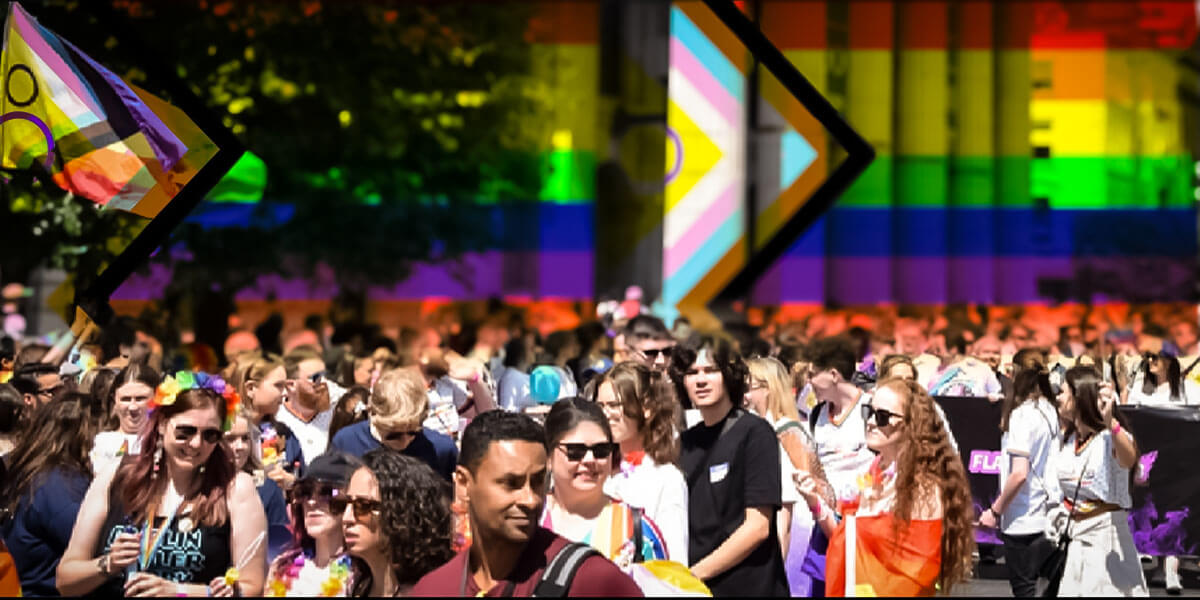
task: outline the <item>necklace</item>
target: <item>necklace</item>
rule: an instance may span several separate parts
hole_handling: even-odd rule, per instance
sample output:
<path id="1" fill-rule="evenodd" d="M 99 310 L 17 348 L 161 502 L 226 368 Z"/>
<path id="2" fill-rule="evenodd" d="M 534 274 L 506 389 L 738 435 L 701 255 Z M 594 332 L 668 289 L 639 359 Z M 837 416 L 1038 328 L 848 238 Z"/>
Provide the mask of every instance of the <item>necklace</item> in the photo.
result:
<path id="1" fill-rule="evenodd" d="M 348 580 L 350 576 L 351 558 L 347 555 L 343 555 L 329 562 L 327 576 L 318 581 L 309 581 L 312 577 L 304 577 L 305 582 L 315 587 L 319 586 L 315 593 L 309 586 L 296 591 L 306 594 L 311 593 L 325 597 L 344 596 L 348 591 Z M 299 552 L 295 558 L 285 567 L 279 569 L 272 576 L 266 592 L 266 596 L 277 597 L 286 597 L 299 581 L 306 564 L 310 563 L 311 557 L 304 552 Z M 311 570 L 319 572 L 321 569 L 312 564 Z"/>

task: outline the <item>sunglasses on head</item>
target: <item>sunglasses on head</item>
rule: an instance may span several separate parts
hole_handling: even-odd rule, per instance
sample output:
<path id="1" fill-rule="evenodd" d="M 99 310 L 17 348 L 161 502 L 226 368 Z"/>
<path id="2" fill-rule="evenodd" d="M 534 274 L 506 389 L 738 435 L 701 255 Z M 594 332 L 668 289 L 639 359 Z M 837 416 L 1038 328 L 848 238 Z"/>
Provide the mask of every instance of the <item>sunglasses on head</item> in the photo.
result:
<path id="1" fill-rule="evenodd" d="M 877 427 L 882 428 L 888 426 L 891 422 L 892 417 L 896 417 L 903 422 L 903 416 L 899 414 L 867 404 L 861 407 L 863 420 L 869 422 L 873 419 Z"/>
<path id="2" fill-rule="evenodd" d="M 573 443 L 560 443 L 559 447 L 563 449 L 568 459 L 573 462 L 582 461 L 590 450 L 595 459 L 602 460 L 609 458 L 612 454 L 618 451 L 618 447 L 617 443 L 605 442 L 595 444 Z"/>
<path id="3" fill-rule="evenodd" d="M 353 510 L 353 514 L 356 520 L 360 522 L 372 515 L 380 513 L 382 506 L 380 501 L 364 498 L 353 498 L 346 496 L 335 496 L 330 498 L 329 503 L 329 507 L 332 514 L 343 514 L 347 506 L 351 506 Z"/>
<path id="4" fill-rule="evenodd" d="M 212 428 L 201 430 L 198 427 L 190 425 L 176 425 L 174 428 L 174 436 L 177 442 L 188 442 L 199 433 L 204 443 L 209 444 L 215 444 L 222 440 L 224 435 L 220 429 Z"/>
<path id="5" fill-rule="evenodd" d="M 396 430 L 390 431 L 384 435 L 384 439 L 388 441 L 396 441 L 408 437 L 414 437 L 422 433 L 422 428 L 416 428 L 411 430 Z"/>

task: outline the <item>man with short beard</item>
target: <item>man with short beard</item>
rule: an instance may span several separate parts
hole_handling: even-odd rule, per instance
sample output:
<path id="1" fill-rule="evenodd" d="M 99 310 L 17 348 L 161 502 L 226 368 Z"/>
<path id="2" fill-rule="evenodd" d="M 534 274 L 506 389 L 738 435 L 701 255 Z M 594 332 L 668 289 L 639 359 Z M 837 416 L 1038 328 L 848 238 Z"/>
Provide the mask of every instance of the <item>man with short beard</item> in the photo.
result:
<path id="1" fill-rule="evenodd" d="M 330 401 L 330 391 L 326 384 L 325 364 L 318 350 L 312 347 L 302 346 L 284 356 L 286 399 L 276 415 L 276 420 L 289 428 L 300 442 L 304 466 L 314 458 L 324 453 L 329 441 L 329 431 L 334 409 Z"/>

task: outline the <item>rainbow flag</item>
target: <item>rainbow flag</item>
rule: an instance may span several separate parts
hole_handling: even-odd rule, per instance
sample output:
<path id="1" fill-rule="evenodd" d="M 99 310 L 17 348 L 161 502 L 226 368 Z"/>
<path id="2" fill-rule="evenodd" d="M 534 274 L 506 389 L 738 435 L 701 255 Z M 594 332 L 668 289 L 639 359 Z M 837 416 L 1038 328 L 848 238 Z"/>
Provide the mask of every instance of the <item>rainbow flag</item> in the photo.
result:
<path id="1" fill-rule="evenodd" d="M 216 146 L 187 115 L 153 95 L 130 84 L 39 23 L 14 1 L 10 6 L 0 59 L 4 75 L 4 91 L 0 96 L 0 167 L 11 169 L 44 168 L 60 188 L 104 206 L 153 218 L 216 152 Z"/>

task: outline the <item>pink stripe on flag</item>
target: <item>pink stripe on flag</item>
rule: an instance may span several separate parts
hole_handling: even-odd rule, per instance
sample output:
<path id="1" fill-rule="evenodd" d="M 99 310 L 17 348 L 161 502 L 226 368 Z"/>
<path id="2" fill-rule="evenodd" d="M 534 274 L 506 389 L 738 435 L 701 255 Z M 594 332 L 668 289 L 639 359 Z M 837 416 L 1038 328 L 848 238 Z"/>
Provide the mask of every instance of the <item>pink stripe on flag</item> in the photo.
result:
<path id="1" fill-rule="evenodd" d="M 673 66 L 680 71 L 715 109 L 719 112 L 729 125 L 736 127 L 740 126 L 739 105 L 729 92 L 677 37 L 671 37 L 670 44 L 670 60 Z"/>
<path id="2" fill-rule="evenodd" d="M 666 262 L 665 266 L 666 278 L 673 276 L 679 268 L 685 265 L 710 238 L 713 234 L 737 209 L 737 196 L 734 182 L 730 182 L 714 201 L 674 245 L 666 249 L 665 256 Z"/>
<path id="3" fill-rule="evenodd" d="M 63 61 L 59 53 L 50 47 L 41 35 L 41 29 L 32 22 L 31 18 L 19 4 L 14 4 L 13 15 L 15 19 L 16 25 L 22 39 L 54 73 L 88 108 L 98 118 L 103 119 L 104 113 L 96 103 L 88 88 L 78 77 L 75 71 Z"/>

